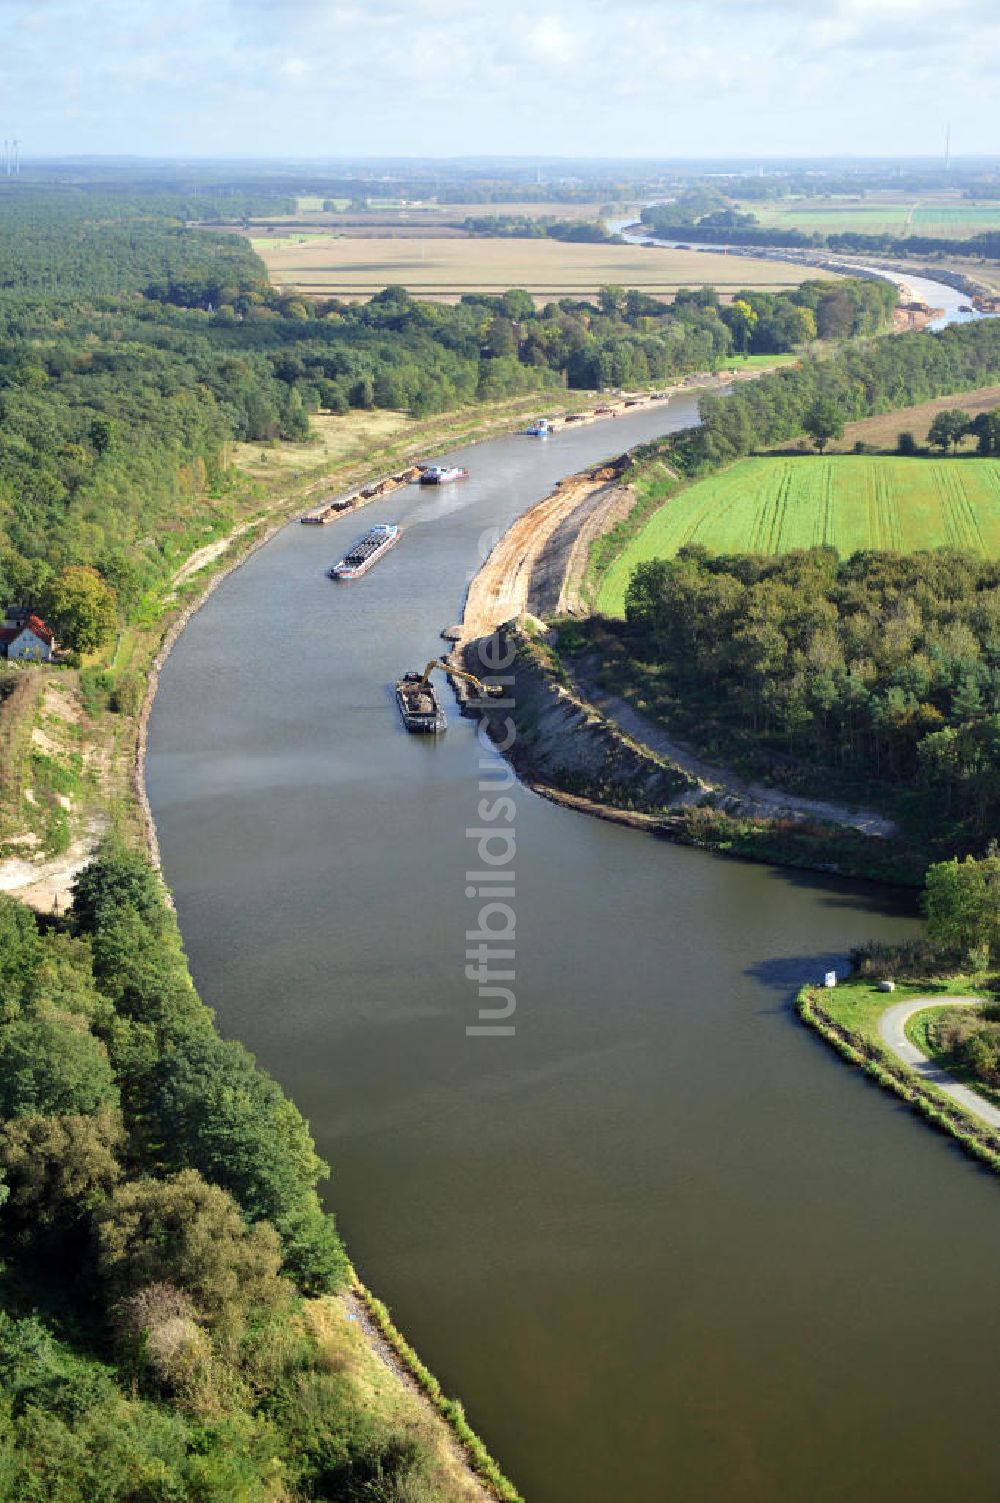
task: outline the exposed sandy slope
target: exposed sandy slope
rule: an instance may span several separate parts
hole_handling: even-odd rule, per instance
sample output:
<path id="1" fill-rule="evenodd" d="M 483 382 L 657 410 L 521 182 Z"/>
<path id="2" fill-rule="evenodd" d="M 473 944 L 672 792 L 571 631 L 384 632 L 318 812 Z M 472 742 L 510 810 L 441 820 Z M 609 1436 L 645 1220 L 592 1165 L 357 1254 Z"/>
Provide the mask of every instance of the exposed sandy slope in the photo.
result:
<path id="1" fill-rule="evenodd" d="M 583 594 L 591 544 L 618 523 L 626 518 L 637 500 L 634 489 L 627 485 L 617 485 L 608 489 L 586 513 L 580 515 L 580 525 L 567 540 L 555 614 L 587 614 L 590 606 Z"/>
<path id="2" fill-rule="evenodd" d="M 58 856 L 47 858 L 37 853 L 42 842 L 37 832 L 30 829 L 30 818 L 21 833 L 10 836 L 4 844 L 16 852 L 0 862 L 0 891 L 11 893 L 41 912 L 64 911 L 71 901 L 71 886 L 107 827 L 108 820 L 102 812 L 87 809 L 78 796 L 56 795 L 69 817 L 71 839 L 67 850 Z M 74 675 L 66 684 L 47 677 L 39 679 L 40 697 L 32 711 L 30 746 L 55 760 L 80 751 L 85 765 L 102 777 L 103 751 L 99 742 L 88 733 Z M 29 806 L 37 806 L 35 792 L 29 785 L 21 791 Z M 30 672 L 46 675 L 52 671 L 42 668 Z"/>
<path id="3" fill-rule="evenodd" d="M 594 497 L 615 489 L 616 471 L 610 467 L 568 478 L 557 485 L 553 493 L 516 520 L 496 544 L 469 588 L 462 624 L 462 642 L 485 636 L 505 621 L 528 612 L 533 575 L 545 549 L 561 526 L 587 508 Z"/>
<path id="4" fill-rule="evenodd" d="M 173 576 L 172 585 L 175 590 L 203 568 L 217 559 L 228 549 L 235 540 L 253 526 L 253 522 L 247 522 L 236 528 L 229 534 L 195 551 L 188 558 Z"/>
<path id="5" fill-rule="evenodd" d="M 95 819 L 90 821 L 81 835 L 74 839 L 65 853 L 51 860 L 33 861 L 13 857 L 0 862 L 0 891 L 8 892 L 40 912 L 64 912 L 71 902 L 73 880 L 91 858 L 94 849 L 106 827 L 104 823 Z"/>

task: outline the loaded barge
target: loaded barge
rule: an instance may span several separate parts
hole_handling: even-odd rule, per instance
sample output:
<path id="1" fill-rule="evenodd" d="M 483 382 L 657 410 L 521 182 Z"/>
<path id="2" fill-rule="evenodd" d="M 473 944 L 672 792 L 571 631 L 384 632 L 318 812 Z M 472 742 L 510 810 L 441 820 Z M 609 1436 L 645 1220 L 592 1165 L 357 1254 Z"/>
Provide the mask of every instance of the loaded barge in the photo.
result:
<path id="1" fill-rule="evenodd" d="M 386 552 L 399 540 L 400 528 L 395 524 L 381 524 L 373 527 L 354 543 L 345 556 L 328 570 L 329 577 L 338 580 L 354 579 L 362 575 Z"/>
<path id="2" fill-rule="evenodd" d="M 455 466 L 445 467 L 436 465 L 430 465 L 423 469 L 418 481 L 422 485 L 441 485 L 469 478 L 469 469 Z"/>
<path id="3" fill-rule="evenodd" d="M 396 697 L 406 731 L 416 733 L 437 734 L 445 730 L 447 721 L 434 689 L 426 675 L 411 671 L 395 684 Z"/>

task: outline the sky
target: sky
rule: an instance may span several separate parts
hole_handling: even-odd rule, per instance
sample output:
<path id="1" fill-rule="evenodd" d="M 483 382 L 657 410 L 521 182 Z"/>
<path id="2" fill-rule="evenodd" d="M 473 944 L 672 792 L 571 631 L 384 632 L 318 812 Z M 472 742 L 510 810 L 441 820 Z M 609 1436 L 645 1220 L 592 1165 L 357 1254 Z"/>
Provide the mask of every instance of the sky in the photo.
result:
<path id="1" fill-rule="evenodd" d="M 544 155 L 603 156 L 936 155 L 950 121 L 954 154 L 1000 153 L 1000 112 L 991 104 L 1000 62 L 1000 8 L 991 0 L 613 0 L 0 0 L 0 135 L 20 138 L 23 156 L 126 152 L 156 156 Z"/>

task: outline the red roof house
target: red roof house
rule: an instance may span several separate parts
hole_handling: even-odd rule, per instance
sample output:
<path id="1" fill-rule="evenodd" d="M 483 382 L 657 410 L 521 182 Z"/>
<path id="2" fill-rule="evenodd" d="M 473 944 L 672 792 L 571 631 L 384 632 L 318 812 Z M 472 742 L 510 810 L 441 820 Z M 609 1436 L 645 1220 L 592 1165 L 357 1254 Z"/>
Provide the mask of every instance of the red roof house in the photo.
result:
<path id="1" fill-rule="evenodd" d="M 55 644 L 53 632 L 37 614 L 19 612 L 11 612 L 8 619 L 0 629 L 0 651 L 8 660 L 51 662 Z"/>

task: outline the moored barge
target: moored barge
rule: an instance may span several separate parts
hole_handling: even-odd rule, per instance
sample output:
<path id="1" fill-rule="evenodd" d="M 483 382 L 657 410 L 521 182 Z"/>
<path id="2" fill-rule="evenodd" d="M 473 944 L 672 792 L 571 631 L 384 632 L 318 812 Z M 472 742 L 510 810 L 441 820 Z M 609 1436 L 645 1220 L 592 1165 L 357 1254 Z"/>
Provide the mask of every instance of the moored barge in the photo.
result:
<path id="1" fill-rule="evenodd" d="M 363 575 L 386 552 L 399 540 L 400 528 L 395 524 L 380 524 L 370 528 L 328 572 L 330 578 L 338 580 L 354 579 Z"/>
<path id="2" fill-rule="evenodd" d="M 436 734 L 445 731 L 447 720 L 432 684 L 426 677 L 417 672 L 406 673 L 395 685 L 396 696 L 404 725 L 408 731 L 413 733 Z"/>

